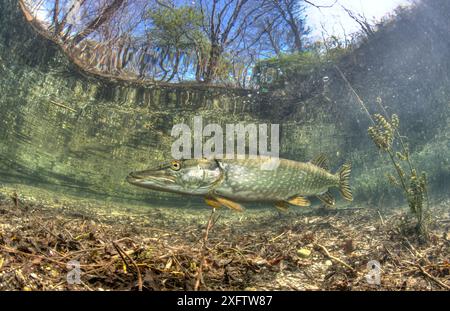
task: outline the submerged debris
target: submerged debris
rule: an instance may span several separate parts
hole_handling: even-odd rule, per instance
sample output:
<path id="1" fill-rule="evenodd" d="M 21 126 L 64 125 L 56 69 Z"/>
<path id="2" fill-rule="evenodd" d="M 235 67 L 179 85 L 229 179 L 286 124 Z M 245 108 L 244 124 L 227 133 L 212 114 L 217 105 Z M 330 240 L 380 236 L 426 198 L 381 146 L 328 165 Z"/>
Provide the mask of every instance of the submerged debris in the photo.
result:
<path id="1" fill-rule="evenodd" d="M 297 250 L 297 254 L 301 257 L 304 258 L 308 258 L 311 254 L 311 250 L 304 248 L 300 248 L 302 249 Z"/>
<path id="2" fill-rule="evenodd" d="M 207 209 L 190 210 L 154 208 L 125 208 L 118 205 L 108 207 L 77 201 L 54 204 L 43 204 L 22 199 L 19 192 L 17 202 L 4 195 L 0 201 L 0 290 L 193 290 L 196 286 L 204 290 L 448 290 L 450 285 L 450 243 L 448 235 L 449 223 L 439 221 L 430 227 L 430 243 L 423 244 L 407 239 L 396 229 L 401 218 L 401 213 L 384 214 L 382 224 L 377 211 L 366 209 L 348 209 L 324 216 L 317 214 L 315 209 L 304 211 L 298 210 L 282 216 L 271 210 L 247 210 L 245 215 L 219 210 L 220 219 L 214 218 L 214 227 L 209 223 L 207 241 L 204 234 L 209 213 Z M 367 275 L 373 272 L 368 265 L 372 260 L 380 263 L 380 283 L 368 282 Z M 440 219 L 448 219 L 448 201 L 433 209 L 434 215 Z M 80 272 L 77 279 L 76 262 Z"/>

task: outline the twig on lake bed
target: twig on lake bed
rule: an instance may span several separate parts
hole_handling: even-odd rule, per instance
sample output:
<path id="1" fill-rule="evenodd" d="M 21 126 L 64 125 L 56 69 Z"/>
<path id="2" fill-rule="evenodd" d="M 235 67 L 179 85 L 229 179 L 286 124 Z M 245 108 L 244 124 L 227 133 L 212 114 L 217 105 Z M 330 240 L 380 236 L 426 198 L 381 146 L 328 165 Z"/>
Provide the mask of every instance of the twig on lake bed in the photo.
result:
<path id="1" fill-rule="evenodd" d="M 125 265 L 128 266 L 128 264 L 126 260 L 125 261 L 125 256 L 127 258 L 129 259 L 136 270 L 138 278 L 138 287 L 139 291 L 142 291 L 143 286 L 142 277 L 139 267 L 133 259 L 125 252 L 119 247 L 117 243 L 113 242 L 112 244 L 122 259 Z"/>
<path id="2" fill-rule="evenodd" d="M 320 244 L 316 244 L 316 246 L 320 248 L 328 258 L 337 262 L 341 264 L 350 270 L 355 273 L 357 273 L 357 271 L 351 266 L 340 259 L 336 257 L 331 255 L 327 249 L 322 245 Z"/>
<path id="3" fill-rule="evenodd" d="M 445 284 L 438 279 L 427 272 L 421 265 L 417 264 L 416 266 L 422 273 L 423 274 L 430 279 L 435 282 L 443 288 L 447 289 L 445 290 L 450 290 L 450 286 Z"/>

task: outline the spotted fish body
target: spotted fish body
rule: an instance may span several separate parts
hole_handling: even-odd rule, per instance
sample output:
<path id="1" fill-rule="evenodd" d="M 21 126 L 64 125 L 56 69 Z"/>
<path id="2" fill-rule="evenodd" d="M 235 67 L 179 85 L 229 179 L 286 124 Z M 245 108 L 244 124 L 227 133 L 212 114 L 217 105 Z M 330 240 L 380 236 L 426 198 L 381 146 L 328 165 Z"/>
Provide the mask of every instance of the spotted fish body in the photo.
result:
<path id="1" fill-rule="evenodd" d="M 297 195 L 307 196 L 319 194 L 326 192 L 331 187 L 339 186 L 339 177 L 311 163 L 307 163 L 297 162 L 285 159 L 281 159 L 277 168 L 273 170 L 262 170 L 261 166 L 265 159 L 257 159 L 233 160 L 221 160 L 221 164 L 224 174 L 223 181 L 214 190 L 215 194 L 240 201 L 272 201 L 274 202 L 286 200 Z"/>
<path id="2" fill-rule="evenodd" d="M 336 174 L 332 174 L 328 170 L 325 157 L 321 155 L 310 162 L 299 162 L 278 158 L 277 165 L 270 167 L 264 166 L 274 159 L 261 156 L 255 159 L 202 159 L 174 160 L 154 169 L 132 173 L 127 177 L 127 181 L 134 185 L 150 189 L 183 194 L 203 196 L 207 204 L 213 207 L 226 206 L 230 208 L 240 210 L 241 206 L 236 202 L 273 202 L 277 208 L 285 210 L 288 205 L 309 206 L 310 203 L 306 196 L 316 196 L 324 203 L 329 206 L 333 206 L 336 202 L 327 189 L 337 186 L 344 198 L 351 201 L 352 195 L 348 181 L 351 169 L 351 164 L 344 164 Z"/>

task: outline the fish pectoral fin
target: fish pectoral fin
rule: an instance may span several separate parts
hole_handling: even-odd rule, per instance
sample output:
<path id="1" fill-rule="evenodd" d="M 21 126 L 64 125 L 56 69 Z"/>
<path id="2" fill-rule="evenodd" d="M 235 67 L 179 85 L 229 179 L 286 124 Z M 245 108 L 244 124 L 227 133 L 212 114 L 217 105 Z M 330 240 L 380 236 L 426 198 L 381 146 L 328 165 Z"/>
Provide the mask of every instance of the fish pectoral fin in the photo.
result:
<path id="1" fill-rule="evenodd" d="M 313 158 L 310 162 L 310 163 L 315 165 L 325 170 L 329 171 L 328 160 L 325 154 L 319 154 L 319 155 Z"/>
<path id="2" fill-rule="evenodd" d="M 213 199 L 221 205 L 236 211 L 242 212 L 244 209 L 242 205 L 231 200 L 221 197 L 213 197 Z"/>
<path id="3" fill-rule="evenodd" d="M 302 196 L 296 196 L 286 201 L 290 204 L 303 207 L 307 207 L 311 205 L 311 203 L 306 197 Z"/>
<path id="4" fill-rule="evenodd" d="M 335 199 L 329 191 L 326 191 L 326 192 L 322 194 L 316 195 L 317 198 L 328 207 L 333 207 L 335 204 Z"/>
<path id="5" fill-rule="evenodd" d="M 204 199 L 206 204 L 211 207 L 214 208 L 219 208 L 223 206 L 223 205 L 214 198 L 212 197 L 205 197 Z"/>
<path id="6" fill-rule="evenodd" d="M 280 211 L 283 212 L 287 212 L 288 210 L 288 204 L 286 202 L 282 201 L 279 201 L 275 203 L 275 207 Z"/>

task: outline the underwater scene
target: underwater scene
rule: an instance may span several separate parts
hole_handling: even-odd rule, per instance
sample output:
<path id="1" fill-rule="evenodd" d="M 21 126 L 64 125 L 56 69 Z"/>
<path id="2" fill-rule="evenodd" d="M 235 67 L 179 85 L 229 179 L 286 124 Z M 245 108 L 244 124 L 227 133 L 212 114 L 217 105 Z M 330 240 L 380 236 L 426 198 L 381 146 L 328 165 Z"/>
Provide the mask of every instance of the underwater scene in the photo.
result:
<path id="1" fill-rule="evenodd" d="M 444 291 L 450 290 L 450 4 L 449 0 L 395 0 L 369 1 L 339 0 L 101 0 L 2 0 L 0 4 L 0 291 Z"/>

